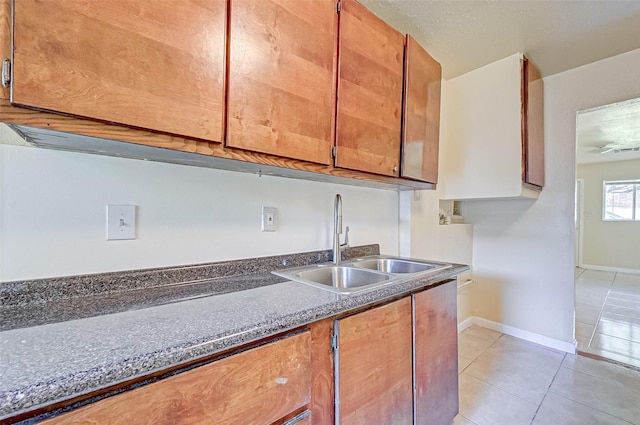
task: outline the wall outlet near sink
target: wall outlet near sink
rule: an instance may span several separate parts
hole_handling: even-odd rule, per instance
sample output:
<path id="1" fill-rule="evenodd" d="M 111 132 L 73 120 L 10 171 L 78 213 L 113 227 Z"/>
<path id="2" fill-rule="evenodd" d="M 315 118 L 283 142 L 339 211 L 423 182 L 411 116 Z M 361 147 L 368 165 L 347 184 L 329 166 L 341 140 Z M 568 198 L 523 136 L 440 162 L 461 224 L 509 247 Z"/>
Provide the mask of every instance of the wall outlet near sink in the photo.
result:
<path id="1" fill-rule="evenodd" d="M 262 220 L 261 231 L 266 232 L 264 231 L 269 231 L 273 232 L 277 230 L 277 208 L 273 207 L 269 207 L 263 206 L 262 209 Z"/>

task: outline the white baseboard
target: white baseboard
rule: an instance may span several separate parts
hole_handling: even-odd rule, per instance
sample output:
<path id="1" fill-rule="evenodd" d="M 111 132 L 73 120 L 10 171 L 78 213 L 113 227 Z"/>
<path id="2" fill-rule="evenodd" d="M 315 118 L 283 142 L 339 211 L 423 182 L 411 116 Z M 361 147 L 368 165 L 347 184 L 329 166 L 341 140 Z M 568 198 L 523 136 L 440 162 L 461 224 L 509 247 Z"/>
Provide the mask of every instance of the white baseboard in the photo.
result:
<path id="1" fill-rule="evenodd" d="M 471 317 L 469 317 L 463 321 L 458 324 L 458 333 L 459 333 L 465 329 L 473 325 L 475 317 L 473 316 Z"/>
<path id="2" fill-rule="evenodd" d="M 472 325 L 476 325 L 490 329 L 521 339 L 551 348 L 557 350 L 573 354 L 576 353 L 577 340 L 571 343 L 551 338 L 538 334 L 500 323 L 488 320 L 480 317 L 472 316 L 463 321 L 458 324 L 458 333 Z"/>
<path id="3" fill-rule="evenodd" d="M 629 269 L 625 268 L 611 267 L 595 265 L 584 264 L 580 267 L 587 269 L 603 271 L 616 272 L 632 274 L 640 274 L 640 270 L 636 269 Z"/>

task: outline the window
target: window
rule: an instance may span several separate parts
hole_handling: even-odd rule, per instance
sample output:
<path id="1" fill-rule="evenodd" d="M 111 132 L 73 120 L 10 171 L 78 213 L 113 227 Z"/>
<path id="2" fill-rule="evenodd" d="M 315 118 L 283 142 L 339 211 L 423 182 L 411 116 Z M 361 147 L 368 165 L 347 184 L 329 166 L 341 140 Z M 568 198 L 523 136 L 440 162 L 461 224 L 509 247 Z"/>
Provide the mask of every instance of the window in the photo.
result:
<path id="1" fill-rule="evenodd" d="M 640 180 L 630 180 L 626 181 L 604 181 L 603 221 L 640 221 Z"/>

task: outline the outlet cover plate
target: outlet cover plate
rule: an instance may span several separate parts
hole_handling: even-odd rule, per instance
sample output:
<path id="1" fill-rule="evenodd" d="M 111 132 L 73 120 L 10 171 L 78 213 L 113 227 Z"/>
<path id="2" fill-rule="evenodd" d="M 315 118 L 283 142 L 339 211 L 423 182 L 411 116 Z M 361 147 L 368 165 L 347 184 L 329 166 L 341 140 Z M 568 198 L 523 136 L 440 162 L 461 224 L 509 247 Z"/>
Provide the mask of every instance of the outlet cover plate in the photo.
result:
<path id="1" fill-rule="evenodd" d="M 261 231 L 269 231 L 273 232 L 277 230 L 277 208 L 272 207 L 268 207 L 262 206 L 262 220 Z"/>

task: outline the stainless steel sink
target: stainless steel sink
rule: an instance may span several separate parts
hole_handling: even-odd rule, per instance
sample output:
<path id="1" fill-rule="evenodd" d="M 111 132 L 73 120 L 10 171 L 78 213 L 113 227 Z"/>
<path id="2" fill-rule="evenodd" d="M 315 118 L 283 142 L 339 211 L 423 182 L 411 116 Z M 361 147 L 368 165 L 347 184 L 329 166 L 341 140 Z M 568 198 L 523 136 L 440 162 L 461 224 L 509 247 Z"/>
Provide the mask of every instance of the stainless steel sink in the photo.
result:
<path id="1" fill-rule="evenodd" d="M 410 274 L 428 271 L 434 271 L 450 267 L 450 265 L 446 264 L 395 258 L 386 258 L 381 258 L 362 259 L 352 262 L 351 264 L 356 267 L 375 270 L 387 273 L 400 274 Z"/>
<path id="2" fill-rule="evenodd" d="M 339 265 L 326 263 L 275 271 L 271 272 L 287 279 L 342 294 L 349 294 L 378 288 L 385 285 L 421 276 L 451 267 L 449 264 L 410 259 L 385 256 L 368 257 L 346 261 Z"/>
<path id="3" fill-rule="evenodd" d="M 366 269 L 347 266 L 341 266 L 314 265 L 306 267 L 279 271 L 273 271 L 274 274 L 296 281 L 336 292 L 347 294 L 364 290 L 368 288 L 377 287 L 392 280 L 394 276 Z"/>

